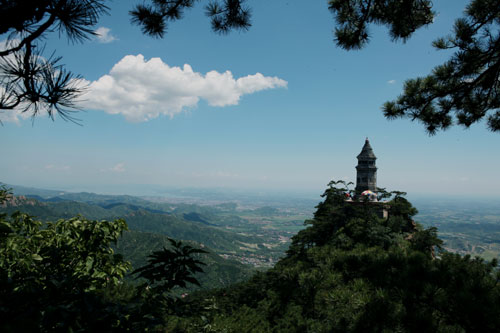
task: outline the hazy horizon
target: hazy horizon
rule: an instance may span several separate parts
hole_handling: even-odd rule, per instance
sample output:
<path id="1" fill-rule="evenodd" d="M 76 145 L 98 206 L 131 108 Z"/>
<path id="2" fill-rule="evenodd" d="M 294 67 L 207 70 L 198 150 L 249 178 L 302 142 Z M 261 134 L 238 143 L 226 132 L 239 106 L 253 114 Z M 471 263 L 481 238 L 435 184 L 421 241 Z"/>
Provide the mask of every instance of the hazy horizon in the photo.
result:
<path id="1" fill-rule="evenodd" d="M 199 202 L 214 200 L 219 201 L 239 201 L 251 198 L 258 199 L 295 200 L 310 200 L 319 202 L 322 200 L 321 196 L 327 187 L 327 184 L 321 189 L 317 191 L 312 190 L 288 189 L 269 189 L 247 188 L 215 187 L 186 187 L 164 186 L 152 184 L 122 184 L 109 186 L 103 185 L 78 185 L 44 186 L 34 186 L 30 184 L 18 184 L 6 182 L 0 180 L 0 184 L 6 184 L 9 186 L 75 193 L 87 192 L 102 195 L 127 195 L 141 197 L 154 197 L 179 200 L 186 199 L 198 199 Z M 430 193 L 408 192 L 401 189 L 386 189 L 393 190 L 403 191 L 407 193 L 406 197 L 411 201 L 421 202 L 436 201 L 480 202 L 481 201 L 500 203 L 500 194 L 494 196 L 468 192 L 452 194 L 438 193 Z"/>

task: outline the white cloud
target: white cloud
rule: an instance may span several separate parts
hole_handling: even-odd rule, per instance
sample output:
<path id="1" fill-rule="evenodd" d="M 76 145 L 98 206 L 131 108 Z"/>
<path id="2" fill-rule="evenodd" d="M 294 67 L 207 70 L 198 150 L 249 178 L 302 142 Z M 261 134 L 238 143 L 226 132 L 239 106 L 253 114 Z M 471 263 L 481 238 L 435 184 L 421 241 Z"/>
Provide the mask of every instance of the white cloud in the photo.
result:
<path id="1" fill-rule="evenodd" d="M 124 163 L 119 163 L 114 166 L 110 168 L 109 167 L 109 171 L 120 173 L 125 171 L 125 167 Z"/>
<path id="2" fill-rule="evenodd" d="M 97 35 L 96 36 L 97 41 L 101 43 L 110 43 L 116 40 L 117 38 L 110 33 L 111 30 L 109 28 L 105 27 L 100 27 L 94 31 Z"/>
<path id="3" fill-rule="evenodd" d="M 392 84 L 396 83 L 396 80 L 393 79 L 386 82 L 389 84 Z"/>
<path id="4" fill-rule="evenodd" d="M 104 75 L 96 81 L 88 82 L 90 86 L 89 92 L 84 96 L 84 107 L 92 109 L 102 110 L 111 114 L 123 114 L 128 121 L 135 122 L 147 121 L 156 118 L 161 115 L 166 115 L 172 117 L 186 109 L 196 107 L 201 98 L 206 100 L 209 105 L 221 107 L 229 105 L 237 105 L 241 96 L 263 90 L 283 87 L 287 87 L 287 82 L 277 77 L 267 77 L 259 73 L 235 79 L 230 71 L 222 73 L 211 71 L 204 75 L 193 71 L 190 65 L 186 64 L 182 67 L 171 67 L 159 58 L 146 59 L 140 54 L 136 56 L 128 55 L 115 64 L 108 75 Z"/>
<path id="5" fill-rule="evenodd" d="M 18 117 L 20 116 L 24 118 L 24 114 L 23 114 L 17 110 L 0 110 L 0 123 L 7 122 L 12 122 L 18 124 L 19 124 L 19 119 Z M 0 94 L 2 93 L 0 90 Z"/>

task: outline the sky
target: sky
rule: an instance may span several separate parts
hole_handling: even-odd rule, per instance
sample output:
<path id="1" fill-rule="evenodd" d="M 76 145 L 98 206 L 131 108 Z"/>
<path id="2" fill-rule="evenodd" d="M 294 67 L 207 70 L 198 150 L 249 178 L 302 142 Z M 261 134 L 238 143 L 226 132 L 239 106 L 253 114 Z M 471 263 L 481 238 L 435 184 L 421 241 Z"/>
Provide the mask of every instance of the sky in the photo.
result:
<path id="1" fill-rule="evenodd" d="M 235 31 L 222 36 L 211 31 L 202 3 L 186 11 L 183 20 L 171 23 L 163 40 L 142 35 L 139 27 L 131 24 L 128 12 L 137 1 L 116 1 L 110 2 L 110 15 L 101 18 L 95 28 L 99 36 L 81 44 L 74 44 L 55 33 L 48 36 L 46 50 L 61 55 L 67 68 L 80 75 L 89 88 L 81 103 L 84 111 L 77 114 L 82 126 L 57 118 L 53 121 L 42 115 L 33 120 L 11 112 L 2 112 L 0 132 L 0 182 L 17 185 L 103 193 L 151 186 L 237 189 L 241 190 L 322 193 L 331 179 L 355 181 L 356 158 L 367 136 L 377 157 L 379 187 L 425 195 L 499 196 L 500 135 L 488 131 L 484 123 L 475 124 L 469 130 L 458 126 L 430 137 L 421 124 L 407 120 L 387 121 L 381 111 L 382 103 L 398 98 L 405 80 L 428 74 L 433 67 L 444 62 L 451 53 L 432 49 L 431 41 L 450 33 L 455 19 L 461 16 L 467 1 L 450 0 L 434 1 L 437 16 L 433 25 L 418 30 L 407 43 L 392 42 L 385 27 L 370 26 L 371 40 L 367 47 L 359 51 L 345 51 L 335 46 L 333 39 L 334 20 L 326 1 L 262 0 L 247 1 L 252 9 L 252 27 L 246 32 Z"/>

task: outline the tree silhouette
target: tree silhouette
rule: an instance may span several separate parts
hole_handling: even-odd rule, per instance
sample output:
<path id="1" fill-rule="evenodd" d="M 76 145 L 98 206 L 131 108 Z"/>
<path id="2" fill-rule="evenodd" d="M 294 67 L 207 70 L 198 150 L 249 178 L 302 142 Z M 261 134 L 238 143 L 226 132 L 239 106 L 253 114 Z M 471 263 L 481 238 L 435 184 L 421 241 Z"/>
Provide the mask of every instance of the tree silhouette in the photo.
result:
<path id="1" fill-rule="evenodd" d="M 198 0 L 151 0 L 151 5 L 143 4 L 137 5 L 130 13 L 132 17 L 132 22 L 141 26 L 143 33 L 155 37 L 163 37 L 167 29 L 168 21 L 174 21 L 182 18 L 185 9 L 193 7 Z M 232 29 L 241 29 L 246 30 L 251 26 L 250 21 L 250 9 L 244 4 L 247 0 L 224 0 L 222 1 L 210 1 L 206 7 L 206 15 L 211 18 L 212 29 L 216 32 L 223 34 L 227 33 Z"/>
<path id="2" fill-rule="evenodd" d="M 23 112 L 28 112 L 34 117 L 42 111 L 46 111 L 52 120 L 57 113 L 65 120 L 75 120 L 71 113 L 77 110 L 75 100 L 84 90 L 78 83 L 79 76 L 75 75 L 63 67 L 60 63 L 61 57 L 52 55 L 47 58 L 43 57 L 44 49 L 43 39 L 49 32 L 56 31 L 65 36 L 72 42 L 82 42 L 95 34 L 92 28 L 97 22 L 100 16 L 107 12 L 108 7 L 104 5 L 105 0 L 0 0 L 0 34 L 7 34 L 7 40 L 3 48 L 0 52 L 0 109 L 7 110 L 19 109 Z"/>
<path id="3" fill-rule="evenodd" d="M 461 125 L 467 128 L 486 117 L 488 130 L 500 132 L 500 0 L 472 0 L 465 10 L 465 16 L 456 20 L 452 35 L 438 39 L 432 44 L 439 50 L 455 50 L 453 56 L 445 63 L 434 68 L 428 76 L 405 81 L 403 94 L 394 101 L 386 102 L 383 106 L 384 115 L 389 119 L 406 118 L 422 122 L 430 135 L 435 134 L 437 130 L 444 130 L 455 124 Z M 422 0 L 330 0 L 330 7 L 339 25 L 335 31 L 337 45 L 348 50 L 359 49 L 368 44 L 369 36 L 367 26 L 370 23 L 386 25 L 390 28 L 390 36 L 395 40 L 401 39 L 405 42 L 416 29 L 433 22 L 432 1 Z"/>
<path id="4" fill-rule="evenodd" d="M 403 94 L 394 101 L 385 103 L 383 107 L 384 114 L 388 119 L 399 118 L 407 118 L 422 122 L 429 134 L 433 134 L 438 130 L 445 130 L 455 123 L 467 128 L 486 117 L 487 129 L 496 132 L 500 132 L 500 1 L 484 0 L 474 0 L 466 8 L 465 17 L 456 20 L 453 35 L 438 39 L 433 44 L 438 50 L 455 50 L 453 56 L 445 63 L 434 68 L 428 76 L 405 81 Z"/>

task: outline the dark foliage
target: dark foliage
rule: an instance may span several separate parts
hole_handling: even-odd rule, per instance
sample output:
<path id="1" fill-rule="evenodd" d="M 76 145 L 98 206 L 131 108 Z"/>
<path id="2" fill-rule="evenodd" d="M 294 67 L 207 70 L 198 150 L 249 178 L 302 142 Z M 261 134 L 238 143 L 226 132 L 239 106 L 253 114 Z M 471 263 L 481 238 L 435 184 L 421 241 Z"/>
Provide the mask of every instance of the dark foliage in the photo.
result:
<path id="1" fill-rule="evenodd" d="M 187 332 L 361 332 L 373 331 L 406 332 L 497 332 L 500 327 L 500 274 L 497 261 L 486 262 L 480 259 L 443 252 L 435 228 L 424 229 L 412 220 L 417 210 L 398 192 L 381 192 L 390 200 L 383 202 L 366 201 L 359 197 L 346 201 L 346 192 L 352 192 L 346 182 L 331 182 L 307 227 L 296 235 L 286 256 L 271 270 L 254 275 L 249 281 L 218 290 L 198 292 L 182 299 L 173 295 L 173 288 L 199 283 L 193 274 L 202 271 L 198 255 L 205 252 L 173 240 L 163 250 L 153 252 L 148 263 L 134 272 L 147 282 L 137 286 L 129 285 L 121 279 L 129 265 L 109 247 L 126 227 L 124 221 L 90 221 L 80 218 L 61 220 L 43 227 L 41 223 L 24 214 L 0 215 L 0 331 L 154 331 Z M 4 202 L 10 192 L 2 186 L 0 190 L 0 202 Z"/>
<path id="2" fill-rule="evenodd" d="M 112 222 L 102 221 L 91 221 L 81 218 L 75 218 L 68 220 L 60 220 L 42 227 L 42 223 L 25 214 L 17 212 L 9 218 L 3 213 L 0 217 L 1 232 L 0 238 L 0 331 L 39 331 L 96 329 L 101 326 L 113 325 L 119 315 L 110 310 L 110 305 L 100 295 L 103 289 L 118 286 L 129 265 L 109 247 L 127 227 L 123 219 Z"/>
<path id="3" fill-rule="evenodd" d="M 168 27 L 168 22 L 172 22 L 182 18 L 185 10 L 194 6 L 197 0 L 150 0 L 151 4 L 141 4 L 136 6 L 130 13 L 132 17 L 132 22 L 141 26 L 143 33 L 155 37 L 163 37 Z M 234 29 L 239 29 L 246 30 L 251 26 L 250 21 L 251 16 L 250 9 L 244 5 L 245 0 L 222 0 L 220 1 L 211 1 L 206 7 L 206 13 L 211 19 L 212 29 L 216 32 L 225 34 Z"/>
<path id="4" fill-rule="evenodd" d="M 194 254 L 208 253 L 200 249 L 196 249 L 188 245 L 183 245 L 182 242 L 169 239 L 172 245 L 172 249 L 163 248 L 163 250 L 153 252 L 149 257 L 148 264 L 135 270 L 132 274 L 138 274 L 138 277 L 144 278 L 148 281 L 148 285 L 161 292 L 167 292 L 176 287 L 186 288 L 186 283 L 191 283 L 199 286 L 199 282 L 194 278 L 194 274 L 198 272 L 203 272 L 200 266 L 205 264 L 198 259 L 192 258 Z"/>
<path id="5" fill-rule="evenodd" d="M 131 265 L 110 247 L 127 228 L 125 221 L 92 221 L 79 217 L 44 224 L 23 213 L 17 212 L 9 216 L 0 213 L 0 332 L 106 331 L 138 331 L 153 330 L 167 325 L 166 318 L 169 313 L 182 313 L 184 303 L 167 293 L 175 286 L 185 287 L 187 283 L 198 283 L 193 274 L 201 271 L 202 262 L 190 256 L 206 252 L 171 240 L 172 250 L 157 251 L 152 255 L 150 264 L 137 270 L 153 287 L 127 285 L 122 278 Z M 0 189 L 0 204 L 9 199 L 10 193 L 3 185 Z"/>
<path id="6" fill-rule="evenodd" d="M 385 103 L 383 108 L 385 116 L 390 119 L 399 118 L 407 118 L 420 121 L 425 125 L 428 133 L 433 134 L 438 130 L 445 130 L 455 123 L 466 127 L 487 118 L 487 127 L 492 131 L 500 133 L 500 2 L 496 0 L 473 0 L 466 8 L 465 17 L 458 19 L 455 23 L 453 35 L 436 40 L 433 45 L 440 50 L 455 50 L 454 55 L 444 64 L 434 68 L 431 74 L 425 77 L 405 81 L 404 93 L 395 101 Z"/>
<path id="7" fill-rule="evenodd" d="M 433 45 L 439 50 L 455 50 L 453 56 L 445 64 L 435 67 L 430 75 L 405 81 L 404 93 L 394 101 L 386 102 L 382 108 L 387 119 L 404 118 L 421 121 L 430 135 L 434 134 L 439 130 L 444 130 L 455 124 L 461 125 L 467 128 L 473 124 L 485 119 L 489 130 L 496 132 L 500 130 L 500 2 L 496 0 L 471 0 L 465 11 L 465 17 L 456 20 L 452 35 L 437 39 Z M 351 0 L 347 1 L 331 0 L 329 8 L 334 14 L 339 25 L 335 30 L 337 45 L 348 50 L 361 48 L 369 42 L 368 24 L 372 23 L 389 26 L 391 39 L 407 40 L 416 29 L 433 22 L 432 1 L 422 0 Z"/>
<path id="8" fill-rule="evenodd" d="M 23 112 L 29 112 L 33 117 L 45 110 L 52 119 L 57 113 L 65 120 L 77 120 L 70 114 L 78 109 L 75 103 L 76 98 L 81 95 L 84 89 L 79 82 L 79 77 L 66 70 L 60 63 L 61 58 L 53 55 L 44 58 L 44 45 L 43 40 L 46 34 L 53 31 L 57 31 L 73 42 L 80 42 L 94 35 L 93 28 L 102 14 L 106 13 L 108 8 L 104 5 L 105 0 L 0 0 L 0 34 L 7 34 L 7 43 L 4 50 L 0 50 L 0 84 L 3 90 L 0 96 L 0 109 L 7 110 L 19 109 Z"/>
<path id="9" fill-rule="evenodd" d="M 335 40 L 338 46 L 348 50 L 355 49 L 360 49 L 368 43 L 369 39 L 368 24 L 374 24 L 385 25 L 389 27 L 390 35 L 393 40 L 403 39 L 403 41 L 409 38 L 418 28 L 431 23 L 435 14 L 432 12 L 432 2 L 427 0 L 330 0 L 329 3 L 329 8 L 335 16 L 338 25 L 335 29 Z"/>
<path id="10" fill-rule="evenodd" d="M 440 249 L 441 242 L 437 237 L 435 228 L 423 229 L 411 219 L 417 212 L 400 192 L 394 193 L 389 202 L 345 201 L 348 184 L 342 182 L 332 182 L 326 191 L 313 219 L 305 222 L 310 226 L 296 235 L 286 256 L 271 270 L 257 275 L 249 281 L 211 294 L 215 301 L 205 294 L 203 298 L 218 308 L 205 314 L 212 328 L 234 332 L 244 331 L 251 332 L 371 332 L 375 331 L 400 332 L 442 332 L 475 331 L 494 332 L 500 328 L 500 274 L 496 268 L 497 261 L 487 263 L 480 259 L 474 259 L 444 252 L 434 252 Z M 379 210 L 383 205 L 388 211 L 388 218 L 381 217 Z"/>

